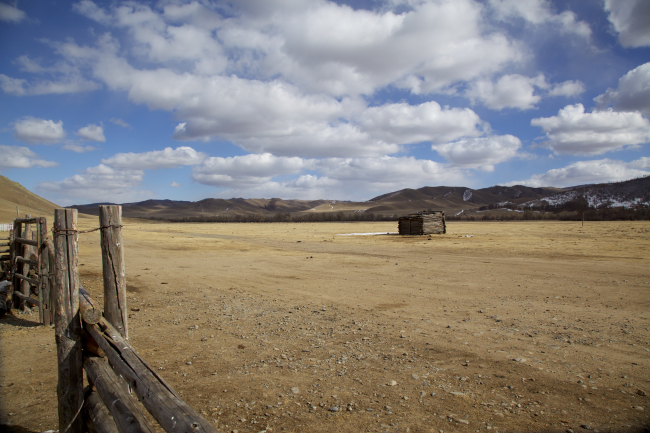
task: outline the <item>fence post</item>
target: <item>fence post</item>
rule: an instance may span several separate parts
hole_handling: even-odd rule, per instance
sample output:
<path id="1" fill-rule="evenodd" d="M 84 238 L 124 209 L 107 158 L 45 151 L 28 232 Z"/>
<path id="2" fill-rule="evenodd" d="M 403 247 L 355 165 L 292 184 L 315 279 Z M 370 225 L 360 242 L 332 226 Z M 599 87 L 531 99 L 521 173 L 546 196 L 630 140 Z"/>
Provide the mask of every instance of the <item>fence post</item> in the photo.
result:
<path id="1" fill-rule="evenodd" d="M 21 279 L 19 291 L 26 297 L 30 297 L 30 283 L 27 281 Z M 23 226 L 21 237 L 25 239 L 32 239 L 31 223 L 24 223 Z M 23 245 L 21 249 L 21 256 L 25 259 L 30 259 L 31 252 L 32 248 L 28 245 Z M 22 264 L 18 269 L 23 276 L 28 276 L 30 269 L 30 264 Z M 28 308 L 25 304 L 25 300 L 21 299 L 19 301 L 19 309 L 24 311 Z M 32 218 L 29 214 L 24 217 L 27 218 Z"/>
<path id="2" fill-rule="evenodd" d="M 58 383 L 57 388 L 59 423 L 59 431 L 69 433 L 85 433 L 85 426 L 83 411 L 83 380 L 81 334 L 81 327 L 79 315 L 79 299 L 78 256 L 77 209 L 55 209 L 54 233 L 55 257 L 55 337 L 57 345 L 58 369 Z"/>
<path id="3" fill-rule="evenodd" d="M 47 222 L 46 218 L 42 217 L 39 220 L 39 239 L 38 256 L 40 260 L 39 267 L 40 267 L 39 274 L 40 283 L 39 292 L 39 299 L 40 303 L 39 310 L 39 319 L 42 325 L 47 326 L 51 324 L 51 313 L 52 309 L 51 304 L 50 280 L 49 275 L 50 271 L 49 262 L 49 258 L 47 242 Z"/>
<path id="4" fill-rule="evenodd" d="M 13 234 L 11 245 L 11 264 L 10 262 L 12 279 L 11 301 L 14 309 L 18 309 L 20 306 L 20 298 L 13 293 L 20 290 L 21 280 L 15 276 L 16 273 L 20 273 L 21 268 L 16 261 L 16 257 L 22 255 L 22 244 L 16 241 L 16 238 L 20 238 L 22 234 L 22 223 L 14 221 Z"/>
<path id="5" fill-rule="evenodd" d="M 104 287 L 104 317 L 124 338 L 128 340 L 128 315 L 126 301 L 126 290 L 124 256 L 124 250 L 122 234 L 122 207 L 118 205 L 101 205 L 99 209 L 99 220 L 101 236 L 101 243 Z"/>

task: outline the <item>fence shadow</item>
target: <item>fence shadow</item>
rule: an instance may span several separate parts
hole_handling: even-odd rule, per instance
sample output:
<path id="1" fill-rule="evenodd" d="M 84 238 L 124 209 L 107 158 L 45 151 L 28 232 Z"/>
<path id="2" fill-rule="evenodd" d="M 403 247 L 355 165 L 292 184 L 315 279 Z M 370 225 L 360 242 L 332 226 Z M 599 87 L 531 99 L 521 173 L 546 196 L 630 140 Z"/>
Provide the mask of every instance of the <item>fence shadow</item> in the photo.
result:
<path id="1" fill-rule="evenodd" d="M 18 327 L 29 328 L 38 327 L 42 325 L 38 321 L 38 313 L 32 313 L 36 321 L 34 321 L 19 317 L 15 315 L 15 310 L 10 310 L 12 311 L 6 313 L 4 316 L 0 317 L 0 323 Z M 24 316 L 29 316 L 25 314 Z M 5 430 L 0 430 L 1 431 Z"/>
<path id="2" fill-rule="evenodd" d="M 17 425 L 0 424 L 0 431 L 4 432 L 5 433 L 39 433 L 39 431 L 30 429 Z"/>

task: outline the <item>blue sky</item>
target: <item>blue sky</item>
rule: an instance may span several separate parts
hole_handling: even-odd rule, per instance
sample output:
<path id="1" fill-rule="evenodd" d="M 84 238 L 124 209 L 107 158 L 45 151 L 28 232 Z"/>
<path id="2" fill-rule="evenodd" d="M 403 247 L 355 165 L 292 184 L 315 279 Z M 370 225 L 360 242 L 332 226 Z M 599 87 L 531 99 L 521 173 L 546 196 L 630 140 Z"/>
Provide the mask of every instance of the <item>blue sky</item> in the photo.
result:
<path id="1" fill-rule="evenodd" d="M 208 197 L 365 200 L 398 189 L 442 185 L 478 188 L 494 185 L 564 186 L 624 180 L 650 174 L 650 3 L 644 0 L 561 1 L 539 0 L 417 0 L 311 1 L 289 0 L 187 1 L 5 1 L 0 7 L 0 173 L 61 206 L 105 201 L 124 203 L 154 198 L 196 201 Z"/>

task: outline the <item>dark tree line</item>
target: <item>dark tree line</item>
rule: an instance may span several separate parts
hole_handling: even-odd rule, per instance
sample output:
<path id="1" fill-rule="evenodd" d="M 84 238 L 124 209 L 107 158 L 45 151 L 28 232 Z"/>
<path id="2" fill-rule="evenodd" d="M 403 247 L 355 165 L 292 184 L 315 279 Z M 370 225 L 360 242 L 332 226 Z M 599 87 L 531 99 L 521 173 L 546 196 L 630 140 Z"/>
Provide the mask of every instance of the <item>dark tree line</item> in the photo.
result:
<path id="1" fill-rule="evenodd" d="M 341 211 L 337 212 L 328 212 L 297 214 L 293 215 L 289 213 L 278 213 L 271 215 L 258 214 L 234 215 L 212 215 L 184 217 L 173 217 L 169 218 L 151 217 L 149 219 L 162 221 L 179 222 L 207 222 L 230 223 L 248 223 L 293 222 L 305 223 L 308 222 L 339 222 L 397 221 L 397 215 L 388 215 L 360 212 L 355 212 L 347 213 Z"/>

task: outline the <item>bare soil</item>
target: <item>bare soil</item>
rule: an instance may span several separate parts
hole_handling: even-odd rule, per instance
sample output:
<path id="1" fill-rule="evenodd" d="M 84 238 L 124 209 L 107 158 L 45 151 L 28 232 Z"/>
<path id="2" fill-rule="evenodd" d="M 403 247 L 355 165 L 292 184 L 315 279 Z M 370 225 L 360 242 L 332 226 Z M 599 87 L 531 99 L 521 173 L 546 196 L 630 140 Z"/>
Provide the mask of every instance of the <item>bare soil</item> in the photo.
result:
<path id="1" fill-rule="evenodd" d="M 647 431 L 650 424 L 650 222 L 565 223 L 561 222 L 449 223 L 449 234 L 417 237 L 382 236 L 343 236 L 339 233 L 396 232 L 396 223 L 280 224 L 167 224 L 128 220 L 124 225 L 131 343 L 192 406 L 224 432 L 449 432 L 453 431 L 544 432 L 586 431 L 615 432 Z M 57 428 L 56 354 L 53 328 L 36 326 L 37 315 L 13 313 L 0 319 L 0 429 L 19 432 L 38 432 Z M 80 272 L 82 285 L 101 303 L 102 289 L 99 233 L 80 234 Z M 95 219 L 81 219 L 81 229 L 98 226 Z"/>

